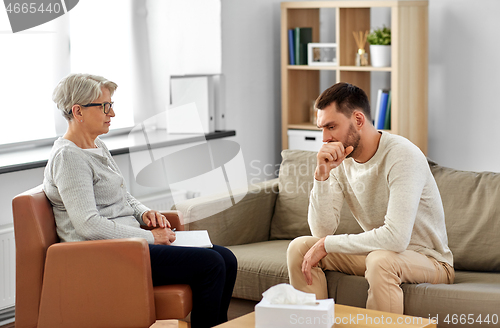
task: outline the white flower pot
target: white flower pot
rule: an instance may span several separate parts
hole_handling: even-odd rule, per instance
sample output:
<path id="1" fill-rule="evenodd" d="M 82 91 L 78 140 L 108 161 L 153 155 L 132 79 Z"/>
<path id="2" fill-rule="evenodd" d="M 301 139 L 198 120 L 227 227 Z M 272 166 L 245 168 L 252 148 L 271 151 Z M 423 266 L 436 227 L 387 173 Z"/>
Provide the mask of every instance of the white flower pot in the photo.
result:
<path id="1" fill-rule="evenodd" d="M 391 66 L 391 46 L 389 45 L 370 45 L 370 49 L 371 65 L 374 67 L 387 67 Z"/>

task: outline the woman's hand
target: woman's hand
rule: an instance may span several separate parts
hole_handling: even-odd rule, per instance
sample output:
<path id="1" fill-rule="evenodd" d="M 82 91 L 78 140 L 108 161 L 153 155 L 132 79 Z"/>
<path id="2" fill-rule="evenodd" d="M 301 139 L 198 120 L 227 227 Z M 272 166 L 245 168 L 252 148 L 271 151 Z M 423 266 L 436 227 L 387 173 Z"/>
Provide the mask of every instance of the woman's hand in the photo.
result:
<path id="1" fill-rule="evenodd" d="M 150 231 L 153 233 L 154 239 L 154 244 L 159 245 L 169 245 L 173 242 L 174 242 L 176 238 L 175 234 L 171 229 L 167 228 L 156 228 Z"/>
<path id="2" fill-rule="evenodd" d="M 142 219 L 145 224 L 149 227 L 155 227 L 159 226 L 161 228 L 171 228 L 171 224 L 170 223 L 166 218 L 166 217 L 159 212 L 154 210 L 151 210 L 146 212 L 142 215 Z"/>

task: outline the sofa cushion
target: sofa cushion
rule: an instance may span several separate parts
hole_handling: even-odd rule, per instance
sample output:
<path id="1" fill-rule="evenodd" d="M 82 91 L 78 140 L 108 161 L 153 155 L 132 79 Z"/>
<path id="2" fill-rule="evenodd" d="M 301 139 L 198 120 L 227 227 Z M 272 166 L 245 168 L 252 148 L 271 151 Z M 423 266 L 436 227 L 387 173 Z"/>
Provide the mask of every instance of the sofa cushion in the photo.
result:
<path id="1" fill-rule="evenodd" d="M 279 178 L 279 192 L 271 225 L 270 239 L 292 239 L 300 236 L 311 235 L 307 220 L 307 216 L 309 201 L 309 195 L 313 185 L 314 179 L 314 173 L 316 166 L 316 158 L 317 152 L 297 150 L 282 150 L 282 156 L 283 160 L 280 167 Z M 336 234 L 353 233 L 363 232 L 361 228 L 353 217 L 347 204 L 344 203 L 341 213 L 341 219 Z"/>
<path id="2" fill-rule="evenodd" d="M 325 275 L 327 280 L 328 294 L 329 298 L 334 298 L 336 304 L 339 304 L 364 308 L 366 307 L 366 303 L 369 285 L 365 277 L 345 274 L 340 272 L 332 271 L 325 271 Z"/>
<path id="3" fill-rule="evenodd" d="M 190 199 L 174 206 L 173 209 L 178 209 L 184 214 L 185 224 L 185 230 L 207 230 L 213 244 L 228 246 L 269 240 L 269 234 L 271 218 L 273 214 L 276 200 L 277 179 L 273 179 L 249 187 L 248 190 L 240 191 L 233 191 L 233 196 L 242 198 L 241 194 L 246 195 L 234 206 L 228 205 L 227 201 L 232 202 L 227 197 L 219 195 L 211 195 L 200 198 Z M 214 213 L 216 214 L 210 215 L 206 213 Z"/>
<path id="4" fill-rule="evenodd" d="M 296 150 L 283 150 L 281 154 L 283 159 L 280 167 L 279 176 L 279 192 L 276 203 L 275 210 L 271 223 L 270 239 L 292 239 L 299 236 L 307 235 L 311 235 L 307 221 L 307 215 L 309 200 L 309 194 L 313 186 L 314 172 L 316 164 L 316 152 Z"/>
<path id="5" fill-rule="evenodd" d="M 416 316 L 429 317 L 438 319 L 438 327 L 451 327 L 456 326 L 461 322 L 463 326 L 472 327 L 477 327 L 490 326 L 486 322 L 481 323 L 477 321 L 479 315 L 482 321 L 488 316 L 492 326 L 497 327 L 500 323 L 500 275 L 496 273 L 478 272 L 456 271 L 455 284 L 403 284 L 402 286 L 404 293 L 405 314 Z M 462 314 L 462 320 L 474 320 L 470 322 L 459 321 Z M 453 313 L 457 321 L 453 325 Z M 449 322 L 445 322 L 447 315 Z"/>
<path id="6" fill-rule="evenodd" d="M 250 244 L 231 246 L 226 247 L 234 253 L 238 261 L 238 272 L 233 293 L 233 297 L 259 301 L 262 299 L 262 293 L 273 286 L 282 283 L 289 283 L 286 259 L 286 253 L 290 240 L 275 240 Z"/>
<path id="7" fill-rule="evenodd" d="M 479 315 L 482 321 L 488 316 L 491 326 L 497 327 L 500 323 L 500 275 L 496 273 L 484 272 L 456 271 L 455 284 L 431 284 L 427 283 L 417 284 L 401 284 L 404 294 L 404 314 L 428 318 L 437 318 L 439 327 L 452 327 L 460 323 L 460 315 L 464 316 L 463 320 L 470 320 L 469 315 L 475 322 L 467 322 L 467 327 L 475 327 L 490 326 L 486 323 L 478 322 Z M 335 298 L 335 303 L 365 308 L 369 285 L 364 277 L 349 275 L 332 271 L 326 271 L 329 297 Z M 453 324 L 454 313 L 457 321 Z"/>
<path id="8" fill-rule="evenodd" d="M 431 169 L 438 186 L 444 206 L 449 245 L 454 257 L 454 269 L 473 271 L 500 271 L 500 239 L 498 235 L 500 228 L 500 173 L 483 172 L 481 173 L 461 171 L 440 166 L 430 161 Z"/>

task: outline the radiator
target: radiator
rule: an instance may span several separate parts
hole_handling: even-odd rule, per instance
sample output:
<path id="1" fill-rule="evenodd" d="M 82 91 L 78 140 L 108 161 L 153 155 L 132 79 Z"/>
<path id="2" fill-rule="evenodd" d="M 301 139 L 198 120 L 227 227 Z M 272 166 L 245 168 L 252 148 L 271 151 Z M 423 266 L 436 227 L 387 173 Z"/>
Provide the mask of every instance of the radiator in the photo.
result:
<path id="1" fill-rule="evenodd" d="M 11 228 L 1 229 L 0 232 L 0 265 L 1 263 L 0 272 L 0 310 L 15 306 L 15 249 L 14 230 L 12 226 Z"/>
<path id="2" fill-rule="evenodd" d="M 139 198 L 137 198 L 140 202 L 151 209 L 161 211 L 170 210 L 175 203 L 191 198 L 197 197 L 196 193 L 186 191 L 182 190 L 170 190 L 172 191 L 149 195 Z"/>

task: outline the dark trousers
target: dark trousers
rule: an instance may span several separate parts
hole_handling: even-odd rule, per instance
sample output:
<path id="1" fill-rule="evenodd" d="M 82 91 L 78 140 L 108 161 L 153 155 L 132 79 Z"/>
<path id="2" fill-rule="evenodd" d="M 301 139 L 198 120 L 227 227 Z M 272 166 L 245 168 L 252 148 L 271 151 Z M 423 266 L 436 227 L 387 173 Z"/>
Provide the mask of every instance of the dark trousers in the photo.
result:
<path id="1" fill-rule="evenodd" d="M 237 260 L 233 253 L 227 248 L 216 245 L 212 248 L 183 247 L 162 245 L 149 245 L 151 262 L 153 285 L 184 284 L 190 285 L 193 293 L 193 308 L 191 314 L 191 328 L 211 327 L 227 321 L 227 313 L 237 273 Z"/>

